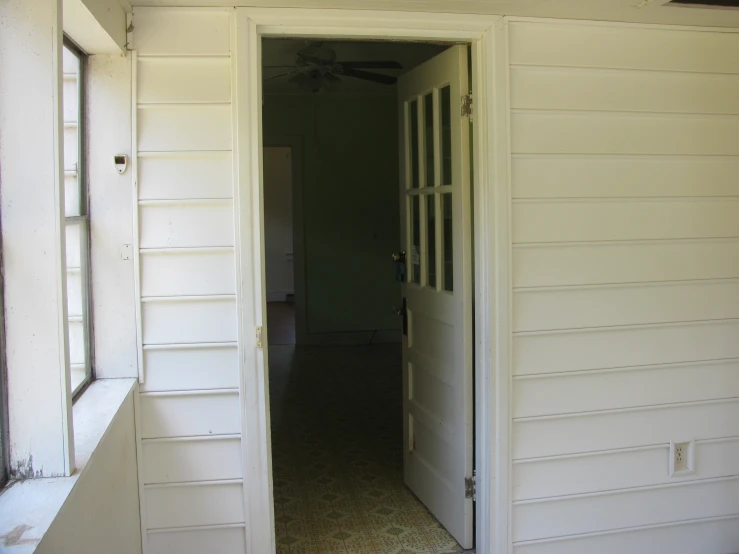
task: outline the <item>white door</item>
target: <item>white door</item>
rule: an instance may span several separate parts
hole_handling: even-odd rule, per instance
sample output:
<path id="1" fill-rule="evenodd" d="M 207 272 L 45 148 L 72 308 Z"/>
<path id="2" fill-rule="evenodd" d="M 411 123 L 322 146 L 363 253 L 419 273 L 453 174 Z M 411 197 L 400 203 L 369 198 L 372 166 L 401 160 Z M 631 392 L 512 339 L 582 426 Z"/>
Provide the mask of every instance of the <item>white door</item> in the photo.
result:
<path id="1" fill-rule="evenodd" d="M 454 46 L 400 78 L 398 88 L 401 123 L 401 218 L 407 269 L 402 289 L 406 304 L 406 322 L 403 340 L 404 387 L 404 476 L 407 485 L 464 548 L 473 547 L 473 501 L 465 493 L 465 479 L 473 474 L 473 448 L 472 296 L 469 119 L 461 114 L 462 96 L 468 94 L 467 46 Z"/>

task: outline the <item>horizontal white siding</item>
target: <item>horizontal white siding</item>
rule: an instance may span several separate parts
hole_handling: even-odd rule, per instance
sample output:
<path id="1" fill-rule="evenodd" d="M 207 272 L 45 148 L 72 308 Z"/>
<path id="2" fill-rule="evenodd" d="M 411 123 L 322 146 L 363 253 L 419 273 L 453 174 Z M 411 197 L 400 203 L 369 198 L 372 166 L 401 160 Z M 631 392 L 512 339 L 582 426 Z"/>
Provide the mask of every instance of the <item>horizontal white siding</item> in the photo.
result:
<path id="1" fill-rule="evenodd" d="M 142 512 L 148 554 L 178 554 L 210 551 L 240 553 L 246 552 L 236 291 L 233 156 L 231 88 L 231 9 L 179 9 L 136 8 L 134 12 L 134 46 L 137 52 L 137 126 L 138 256 L 143 378 L 140 389 Z"/>
<path id="2" fill-rule="evenodd" d="M 235 435 L 223 437 L 201 437 L 193 439 L 148 440 L 143 443 L 144 473 L 144 484 L 182 483 L 196 481 L 210 481 L 236 479 L 241 478 L 243 473 L 242 469 L 239 437 Z"/>
<path id="3" fill-rule="evenodd" d="M 141 393 L 140 402 L 142 418 L 141 429 L 142 439 L 228 435 L 240 433 L 240 415 L 238 391 L 220 390 L 219 391 L 158 393 Z"/>
<path id="4" fill-rule="evenodd" d="M 161 486 L 147 486 L 146 491 L 147 526 L 151 529 L 160 529 L 230 524 L 244 522 L 243 485 L 239 482 L 206 482 L 195 485 Z"/>
<path id="5" fill-rule="evenodd" d="M 244 525 L 230 527 L 229 525 L 203 529 L 180 529 L 171 531 L 150 533 L 148 537 L 148 554 L 170 554 L 174 552 L 178 554 L 200 554 L 211 551 L 216 544 L 222 552 L 246 552 Z"/>
<path id="6" fill-rule="evenodd" d="M 568 553 L 739 552 L 739 335 L 739 34 L 546 21 L 509 24 L 510 69 L 513 278 L 513 437 L 512 538 L 515 554 Z M 669 478 L 669 443 L 695 440 L 695 473 Z"/>

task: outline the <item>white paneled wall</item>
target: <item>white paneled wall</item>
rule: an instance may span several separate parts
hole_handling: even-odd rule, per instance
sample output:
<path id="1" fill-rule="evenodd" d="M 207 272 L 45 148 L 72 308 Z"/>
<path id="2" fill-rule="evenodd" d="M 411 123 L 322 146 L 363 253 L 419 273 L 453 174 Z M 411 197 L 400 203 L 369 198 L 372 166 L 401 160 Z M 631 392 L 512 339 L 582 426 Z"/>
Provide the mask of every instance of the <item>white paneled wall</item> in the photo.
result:
<path id="1" fill-rule="evenodd" d="M 192 554 L 215 550 L 232 553 L 245 552 L 244 498 L 239 389 L 234 231 L 230 28 L 233 9 L 138 9 L 134 13 L 134 46 L 136 51 L 137 171 L 142 383 L 139 404 L 145 545 L 149 554 Z"/>
<path id="2" fill-rule="evenodd" d="M 509 26 L 512 170 L 513 262 L 513 485 L 512 538 L 515 554 L 648 553 L 676 551 L 693 554 L 739 552 L 739 178 L 739 34 L 587 23 L 512 21 Z M 695 441 L 695 474 L 669 478 L 669 441 Z"/>

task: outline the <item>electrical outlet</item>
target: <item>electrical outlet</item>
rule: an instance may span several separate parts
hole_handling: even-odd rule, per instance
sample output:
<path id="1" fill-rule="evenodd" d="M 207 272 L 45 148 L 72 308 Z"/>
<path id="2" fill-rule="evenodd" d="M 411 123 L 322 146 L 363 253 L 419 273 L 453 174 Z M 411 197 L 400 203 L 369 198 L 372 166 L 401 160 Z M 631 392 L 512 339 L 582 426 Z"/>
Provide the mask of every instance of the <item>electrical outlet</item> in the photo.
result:
<path id="1" fill-rule="evenodd" d="M 694 441 L 676 443 L 671 441 L 670 448 L 670 453 L 669 476 L 679 476 L 694 473 Z"/>

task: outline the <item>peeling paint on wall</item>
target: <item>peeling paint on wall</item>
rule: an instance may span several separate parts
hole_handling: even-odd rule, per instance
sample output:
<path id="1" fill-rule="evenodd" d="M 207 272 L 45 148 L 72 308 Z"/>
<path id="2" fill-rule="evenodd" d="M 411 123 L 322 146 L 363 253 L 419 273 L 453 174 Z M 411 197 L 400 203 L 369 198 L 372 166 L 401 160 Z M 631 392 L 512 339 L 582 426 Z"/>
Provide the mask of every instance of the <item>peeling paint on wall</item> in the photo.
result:
<path id="1" fill-rule="evenodd" d="M 33 456 L 31 455 L 26 459 L 17 461 L 15 467 L 11 468 L 10 475 L 12 480 L 23 481 L 27 479 L 38 478 L 44 477 L 43 473 L 43 469 L 39 470 L 34 470 L 33 465 Z"/>

